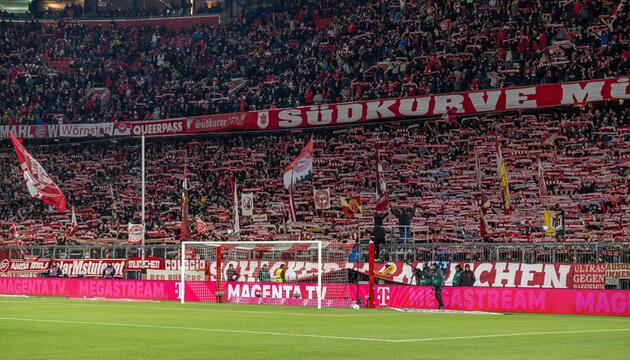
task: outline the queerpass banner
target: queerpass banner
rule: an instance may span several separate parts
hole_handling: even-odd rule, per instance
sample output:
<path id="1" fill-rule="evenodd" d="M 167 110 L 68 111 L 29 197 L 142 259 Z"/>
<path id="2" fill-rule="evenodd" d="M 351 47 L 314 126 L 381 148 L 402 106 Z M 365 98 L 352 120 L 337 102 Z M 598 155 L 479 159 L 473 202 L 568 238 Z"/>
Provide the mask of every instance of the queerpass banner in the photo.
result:
<path id="1" fill-rule="evenodd" d="M 630 79 L 625 77 L 575 82 L 547 84 L 525 87 L 506 88 L 468 92 L 440 94 L 412 97 L 387 99 L 291 108 L 274 109 L 241 113 L 211 115 L 150 121 L 127 122 L 96 124 L 36 125 L 12 125 L 0 126 L 0 138 L 9 138 L 9 132 L 13 132 L 18 138 L 66 138 L 112 136 L 164 136 L 232 131 L 255 131 L 356 124 L 404 119 L 419 119 L 440 117 L 449 112 L 469 116 L 482 113 L 532 109 L 582 104 L 593 102 L 630 99 Z"/>
<path id="2" fill-rule="evenodd" d="M 520 312 L 630 316 L 630 291 L 625 290 L 495 288 L 482 288 L 446 287 L 443 292 L 446 309 L 503 312 Z M 0 278 L 0 295 L 57 296 L 86 298 L 99 297 L 116 299 L 163 300 L 180 300 L 179 281 L 98 280 L 82 279 L 14 278 Z M 317 294 L 313 284 L 239 283 L 223 283 L 224 301 L 231 303 L 294 305 L 316 305 Z M 391 286 L 383 285 L 376 287 L 376 303 L 377 307 L 433 309 L 437 307 L 433 290 L 429 287 L 417 286 Z M 328 284 L 323 289 L 323 306 L 347 306 L 359 295 L 363 300 L 368 293 L 368 285 Z M 213 301 L 216 287 L 214 282 L 187 282 L 185 291 L 186 301 Z"/>

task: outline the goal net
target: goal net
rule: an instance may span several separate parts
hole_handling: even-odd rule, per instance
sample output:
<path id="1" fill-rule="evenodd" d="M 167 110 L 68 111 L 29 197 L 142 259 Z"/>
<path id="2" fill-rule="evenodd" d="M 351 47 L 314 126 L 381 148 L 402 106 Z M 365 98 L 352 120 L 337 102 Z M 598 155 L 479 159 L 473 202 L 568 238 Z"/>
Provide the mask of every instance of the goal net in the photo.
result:
<path id="1" fill-rule="evenodd" d="M 229 241 L 225 242 L 182 242 L 180 271 L 181 272 L 180 295 L 181 302 L 210 302 L 240 304 L 271 304 L 301 306 L 334 307 L 345 307 L 350 305 L 353 299 L 352 285 L 348 284 L 348 271 L 345 266 L 350 249 L 347 245 L 331 245 L 316 241 L 274 241 L 250 242 Z"/>

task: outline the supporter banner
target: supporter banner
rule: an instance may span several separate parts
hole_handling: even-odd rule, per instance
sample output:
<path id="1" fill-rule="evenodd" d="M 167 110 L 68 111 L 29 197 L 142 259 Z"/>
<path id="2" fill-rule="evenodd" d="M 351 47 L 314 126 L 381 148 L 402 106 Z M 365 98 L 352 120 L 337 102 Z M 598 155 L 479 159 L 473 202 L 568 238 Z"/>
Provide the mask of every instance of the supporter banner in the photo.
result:
<path id="1" fill-rule="evenodd" d="M 186 119 L 186 133 L 204 133 L 233 130 L 242 130 L 245 126 L 246 113 L 234 113 L 230 114 L 222 114 L 202 116 L 192 117 Z"/>
<path id="2" fill-rule="evenodd" d="M 168 280 L 181 281 L 181 271 L 169 270 L 147 270 L 147 275 L 146 280 Z M 206 281 L 207 279 L 205 272 L 201 271 L 186 271 L 185 275 L 186 277 L 186 281 Z"/>
<path id="3" fill-rule="evenodd" d="M 475 287 L 520 287 L 543 288 L 573 288 L 573 265 L 553 263 L 540 264 L 494 262 L 474 262 L 469 264 L 476 277 Z M 317 264 L 313 262 L 289 261 L 223 261 L 222 266 L 224 274 L 229 265 L 233 265 L 235 270 L 240 276 L 238 281 L 256 281 L 258 273 L 263 264 L 267 264 L 271 274 L 283 263 L 286 267 L 286 277 L 288 281 L 310 281 L 315 277 Z M 388 262 L 375 264 L 375 272 L 377 277 L 383 280 L 403 284 L 412 284 L 414 270 L 422 268 L 422 262 Z M 353 270 L 364 274 L 368 274 L 368 263 L 362 262 L 344 262 L 334 263 L 328 262 L 322 264 L 324 273 L 328 273 L 343 270 Z M 465 263 L 452 262 L 442 264 L 446 267 L 444 272 L 446 284 L 451 286 L 457 263 L 463 268 Z M 208 262 L 208 268 L 210 275 L 210 280 L 214 280 L 216 273 L 216 262 Z M 603 287 L 604 281 L 600 278 L 594 277 L 590 279 L 592 288 Z M 588 278 L 580 278 L 583 283 Z"/>
<path id="4" fill-rule="evenodd" d="M 62 138 L 79 138 L 92 137 L 113 136 L 114 124 L 112 123 L 103 123 L 99 124 L 70 124 L 58 125 L 59 130 L 57 135 Z M 49 127 L 57 127 L 53 125 Z"/>
<path id="5" fill-rule="evenodd" d="M 24 138 L 28 139 L 39 138 L 55 138 L 59 137 L 58 128 L 57 126 L 47 125 L 5 125 L 0 127 L 0 138 L 7 139 L 9 138 L 9 133 L 13 133 L 17 138 Z"/>
<path id="6" fill-rule="evenodd" d="M 37 278 L 41 276 L 42 276 L 42 272 L 26 271 L 10 271 L 8 272 L 0 272 L 0 277 L 15 278 Z"/>
<path id="7" fill-rule="evenodd" d="M 93 137 L 112 136 L 114 132 L 114 123 L 101 123 L 99 124 L 72 124 L 50 125 L 18 125 L 0 126 L 0 138 L 8 138 L 9 132 L 13 132 L 18 138 L 34 139 L 39 138 L 84 138 Z"/>
<path id="8" fill-rule="evenodd" d="M 617 263 L 613 264 L 608 262 L 605 266 L 605 278 L 626 279 L 630 279 L 630 263 Z"/>
<path id="9" fill-rule="evenodd" d="M 315 127 L 333 125 L 342 125 L 400 119 L 441 117 L 452 109 L 456 109 L 456 115 L 473 115 L 478 113 L 533 109 L 620 99 L 630 99 L 629 78 L 611 78 L 609 79 L 564 83 L 545 84 L 536 86 L 507 88 L 479 91 L 431 95 L 415 97 L 389 99 L 293 108 L 274 109 L 248 113 L 246 124 L 247 130 L 266 130 L 287 129 L 301 127 Z"/>
<path id="10" fill-rule="evenodd" d="M 505 88 L 479 91 L 428 95 L 418 97 L 398 98 L 291 108 L 274 109 L 243 113 L 221 114 L 151 121 L 93 124 L 48 125 L 12 125 L 0 126 L 0 138 L 7 138 L 10 131 L 20 138 L 43 138 L 112 136 L 139 136 L 143 133 L 148 136 L 163 136 L 238 130 L 254 131 L 355 124 L 406 119 L 439 118 L 450 112 L 470 116 L 482 113 L 535 109 L 559 106 L 581 105 L 586 103 L 626 99 L 630 99 L 630 80 L 626 77 L 547 84 L 525 87 Z"/>
<path id="11" fill-rule="evenodd" d="M 53 260 L 58 263 L 64 275 L 71 277 L 83 276 L 88 277 L 100 277 L 108 263 L 112 263 L 116 271 L 115 277 L 123 277 L 126 260 L 124 259 L 57 259 Z"/>
<path id="12" fill-rule="evenodd" d="M 134 271 L 138 271 L 144 269 L 150 269 L 157 270 L 164 269 L 164 259 L 157 257 L 145 257 L 144 262 L 144 267 L 143 262 L 141 257 L 135 257 L 127 259 L 127 270 Z"/>
<path id="13" fill-rule="evenodd" d="M 184 263 L 187 270 L 192 271 L 205 271 L 206 267 L 206 260 L 199 260 L 193 259 L 195 260 L 185 260 Z M 165 262 L 165 270 L 180 270 L 180 261 L 182 260 L 176 259 L 166 259 Z M 213 261 L 208 261 L 208 263 L 216 263 Z"/>
<path id="14" fill-rule="evenodd" d="M 126 122 L 116 123 L 114 126 L 114 135 L 117 136 L 142 136 L 140 135 L 153 136 L 180 135 L 185 133 L 185 119 L 170 119 L 168 120 L 133 122 Z"/>
<path id="15" fill-rule="evenodd" d="M 572 288 L 577 289 L 605 289 L 605 282 L 606 264 L 574 264 L 573 267 L 572 284 L 573 284 Z"/>
<path id="16" fill-rule="evenodd" d="M 43 272 L 47 271 L 50 265 L 50 260 L 39 260 L 35 259 L 27 260 L 16 260 L 2 259 L 0 262 L 0 273 L 7 272 L 26 272 L 31 271 L 38 272 Z"/>

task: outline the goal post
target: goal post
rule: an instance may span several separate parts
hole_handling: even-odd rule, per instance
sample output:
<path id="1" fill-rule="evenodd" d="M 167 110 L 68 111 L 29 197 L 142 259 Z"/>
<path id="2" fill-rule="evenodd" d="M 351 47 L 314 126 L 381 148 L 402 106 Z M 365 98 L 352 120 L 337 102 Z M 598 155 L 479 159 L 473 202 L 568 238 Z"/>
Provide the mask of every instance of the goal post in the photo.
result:
<path id="1" fill-rule="evenodd" d="M 269 304 L 322 307 L 341 307 L 348 306 L 353 295 L 349 294 L 348 271 L 345 266 L 349 252 L 349 246 L 332 245 L 319 241 L 232 241 L 198 242 L 188 241 L 181 244 L 180 265 L 181 277 L 179 289 L 181 303 L 192 301 L 247 304 Z"/>

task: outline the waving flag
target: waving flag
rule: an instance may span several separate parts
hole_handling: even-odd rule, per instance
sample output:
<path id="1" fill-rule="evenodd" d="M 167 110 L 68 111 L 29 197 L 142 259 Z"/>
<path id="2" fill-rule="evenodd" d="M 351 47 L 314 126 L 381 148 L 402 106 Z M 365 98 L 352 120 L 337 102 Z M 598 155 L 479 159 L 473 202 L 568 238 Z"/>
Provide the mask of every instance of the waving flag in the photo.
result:
<path id="1" fill-rule="evenodd" d="M 300 154 L 294 159 L 284 172 L 283 181 L 285 189 L 290 189 L 296 184 L 311 179 L 313 175 L 313 140 L 312 137 Z"/>
<path id="2" fill-rule="evenodd" d="M 201 219 L 200 218 L 196 218 L 195 223 L 197 234 L 196 236 L 200 236 L 204 234 L 208 229 L 208 227 L 206 223 Z"/>
<path id="3" fill-rule="evenodd" d="M 362 218 L 363 214 L 362 209 L 361 200 L 360 196 L 340 196 L 340 204 L 343 212 L 347 218 Z"/>
<path id="4" fill-rule="evenodd" d="M 20 168 L 24 177 L 26 185 L 31 196 L 42 200 L 43 202 L 56 208 L 59 213 L 65 212 L 66 208 L 66 200 L 63 194 L 55 183 L 51 179 L 43 168 L 30 154 L 24 147 L 15 137 L 11 132 L 10 137 L 16 152 L 20 164 Z"/>
<path id="5" fill-rule="evenodd" d="M 504 162 L 498 137 L 495 138 L 495 143 L 497 155 L 497 168 L 500 185 L 502 201 L 504 206 L 504 212 L 507 216 L 512 213 L 512 209 L 510 201 L 509 185 L 507 169 Z"/>
<path id="6" fill-rule="evenodd" d="M 379 149 L 378 146 L 376 150 L 377 158 L 377 173 L 376 171 L 377 179 L 377 185 L 376 190 L 377 196 L 376 211 L 380 212 L 385 210 L 387 208 L 389 200 L 389 195 L 387 191 L 387 187 L 384 178 L 384 173 L 383 168 L 381 162 Z"/>
<path id="7" fill-rule="evenodd" d="M 76 216 L 75 212 L 74 207 L 72 207 L 72 211 L 71 220 L 70 224 L 69 224 L 67 232 L 68 236 L 73 236 L 76 232 L 78 229 L 78 225 Z"/>

